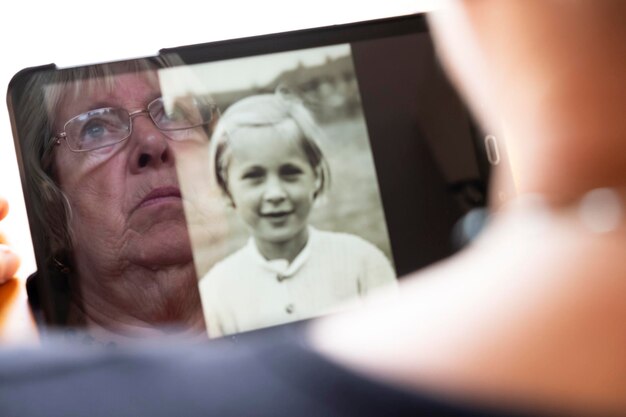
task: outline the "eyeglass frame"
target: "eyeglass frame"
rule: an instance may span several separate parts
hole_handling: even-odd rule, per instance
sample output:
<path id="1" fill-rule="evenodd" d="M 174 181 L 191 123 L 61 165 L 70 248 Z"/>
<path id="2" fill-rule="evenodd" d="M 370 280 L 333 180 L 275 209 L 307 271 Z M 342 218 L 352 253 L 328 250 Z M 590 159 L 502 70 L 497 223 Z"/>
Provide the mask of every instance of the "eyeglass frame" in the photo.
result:
<path id="1" fill-rule="evenodd" d="M 133 119 L 142 114 L 147 115 L 157 129 L 162 132 L 177 131 L 192 129 L 210 124 L 214 119 L 214 114 L 218 107 L 215 103 L 206 103 L 211 113 L 211 118 L 207 121 L 187 127 L 164 129 L 158 125 L 149 109 L 152 104 L 163 100 L 163 97 L 158 97 L 149 102 L 143 109 L 139 109 L 132 111 L 119 107 L 105 107 L 87 111 L 74 116 L 65 122 L 63 126 L 63 131 L 52 136 L 53 142 L 53 146 L 59 146 L 64 139 L 70 151 L 77 153 L 82 153 L 94 151 L 118 144 L 125 141 L 132 135 L 133 129 Z M 128 114 L 129 126 L 128 134 L 123 138 L 116 142 L 89 149 L 73 149 L 70 145 L 68 141 L 66 129 L 68 124 L 87 113 L 99 110 L 105 110 L 112 109 L 123 110 Z M 167 136 L 170 139 L 175 141 L 177 140 Z"/>

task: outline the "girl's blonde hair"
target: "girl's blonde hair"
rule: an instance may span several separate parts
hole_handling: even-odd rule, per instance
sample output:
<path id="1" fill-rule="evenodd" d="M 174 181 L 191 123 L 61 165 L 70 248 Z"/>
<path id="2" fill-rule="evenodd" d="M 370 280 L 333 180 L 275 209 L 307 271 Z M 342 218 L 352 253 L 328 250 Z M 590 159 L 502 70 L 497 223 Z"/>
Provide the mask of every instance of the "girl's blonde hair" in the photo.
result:
<path id="1" fill-rule="evenodd" d="M 325 191 L 330 185 L 330 171 L 326 160 L 319 146 L 323 133 L 315 121 L 311 113 L 304 105 L 301 100 L 286 89 L 279 89 L 273 94 L 262 94 L 247 97 L 231 105 L 222 115 L 213 133 L 209 150 L 211 171 L 218 186 L 233 201 L 228 186 L 228 171 L 231 155 L 229 145 L 236 131 L 241 128 L 274 127 L 278 133 L 286 136 L 292 134 L 293 129 L 289 129 L 285 122 L 293 122 L 300 133 L 296 139 L 304 152 L 310 165 L 318 177 L 319 185 L 313 196 L 316 197 Z"/>

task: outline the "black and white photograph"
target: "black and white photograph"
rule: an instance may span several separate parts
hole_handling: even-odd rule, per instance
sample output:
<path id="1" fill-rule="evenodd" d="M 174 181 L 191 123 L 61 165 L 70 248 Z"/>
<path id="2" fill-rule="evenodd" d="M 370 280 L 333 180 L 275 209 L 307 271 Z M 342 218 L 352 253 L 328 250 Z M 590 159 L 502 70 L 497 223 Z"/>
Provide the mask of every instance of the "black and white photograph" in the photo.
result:
<path id="1" fill-rule="evenodd" d="M 326 314 L 357 302 L 375 290 L 396 286 L 396 277 L 383 208 L 349 44 L 344 44 L 160 70 L 159 77 L 164 98 L 197 97 L 212 102 L 219 111 L 219 118 L 212 126 L 211 140 L 204 151 L 181 152 L 177 166 L 209 337 L 217 337 Z"/>

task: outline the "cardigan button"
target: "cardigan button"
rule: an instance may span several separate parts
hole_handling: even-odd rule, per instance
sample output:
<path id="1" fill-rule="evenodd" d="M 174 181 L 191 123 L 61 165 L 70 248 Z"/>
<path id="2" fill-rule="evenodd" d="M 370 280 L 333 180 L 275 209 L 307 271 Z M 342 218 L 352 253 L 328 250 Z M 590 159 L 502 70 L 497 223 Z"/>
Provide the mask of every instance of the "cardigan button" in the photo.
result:
<path id="1" fill-rule="evenodd" d="M 292 314 L 294 312 L 295 308 L 296 307 L 292 304 L 288 304 L 285 309 L 285 310 L 288 314 Z"/>

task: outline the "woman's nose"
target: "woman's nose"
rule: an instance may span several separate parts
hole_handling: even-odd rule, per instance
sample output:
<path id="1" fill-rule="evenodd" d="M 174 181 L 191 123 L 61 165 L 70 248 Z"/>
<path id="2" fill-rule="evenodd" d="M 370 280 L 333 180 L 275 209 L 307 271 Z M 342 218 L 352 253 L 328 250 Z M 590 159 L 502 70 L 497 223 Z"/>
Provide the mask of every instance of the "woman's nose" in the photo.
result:
<path id="1" fill-rule="evenodd" d="M 141 116 L 133 118 L 133 123 L 131 137 L 129 141 L 132 148 L 129 163 L 132 170 L 138 172 L 150 167 L 156 168 L 162 165 L 173 165 L 174 161 L 174 157 L 170 142 L 166 135 L 157 128 L 150 117 L 141 115 Z"/>
<path id="2" fill-rule="evenodd" d="M 265 201 L 273 204 L 277 204 L 283 201 L 287 198 L 287 194 L 285 190 L 281 181 L 276 178 L 271 177 L 267 180 L 266 184 L 263 197 Z"/>

